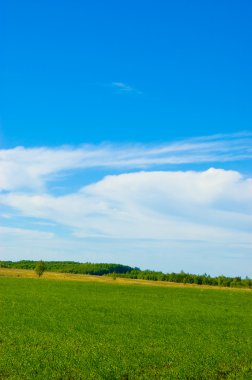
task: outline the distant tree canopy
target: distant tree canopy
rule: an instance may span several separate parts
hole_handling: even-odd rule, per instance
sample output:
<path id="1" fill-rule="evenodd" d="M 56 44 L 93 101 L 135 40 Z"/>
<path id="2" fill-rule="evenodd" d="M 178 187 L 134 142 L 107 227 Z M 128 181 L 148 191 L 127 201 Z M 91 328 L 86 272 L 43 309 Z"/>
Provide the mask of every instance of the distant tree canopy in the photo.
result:
<path id="1" fill-rule="evenodd" d="M 88 274 L 101 276 L 102 275 L 113 273 L 125 273 L 129 272 L 133 270 L 141 270 L 138 268 L 132 268 L 132 267 L 119 264 L 95 263 L 81 263 L 70 261 L 44 261 L 45 266 L 47 271 L 52 272 L 72 273 L 77 274 Z M 0 261 L 0 267 L 12 268 L 23 269 L 30 269 L 34 270 L 37 264 L 37 261 L 23 260 L 18 262 L 6 261 Z"/>
<path id="2" fill-rule="evenodd" d="M 164 281 L 171 282 L 192 284 L 203 285 L 220 286 L 225 287 L 240 287 L 252 288 L 252 280 L 247 277 L 244 280 L 240 277 L 228 277 L 222 276 L 212 277 L 206 274 L 198 275 L 186 273 L 182 271 L 179 273 L 169 273 L 165 274 L 161 272 L 152 271 L 148 270 L 140 271 L 142 270 L 133 270 L 123 275 L 121 274 L 117 277 L 123 277 L 135 279 L 142 279 L 156 281 Z"/>
<path id="3" fill-rule="evenodd" d="M 252 288 L 252 279 L 247 277 L 243 279 L 240 277 L 228 277 L 222 276 L 212 277 L 206 274 L 198 275 L 186 273 L 182 271 L 179 273 L 166 273 L 148 270 L 142 270 L 136 267 L 135 268 L 128 266 L 119 264 L 97 263 L 81 263 L 70 261 L 44 261 L 44 266 L 48 272 L 56 272 L 80 274 L 87 274 L 100 276 L 105 275 L 115 277 L 120 277 L 136 279 L 182 283 L 228 287 L 241 287 Z M 35 270 L 37 263 L 37 261 L 23 260 L 18 262 L 6 261 L 0 261 L 0 267 L 6 268 L 29 269 Z"/>

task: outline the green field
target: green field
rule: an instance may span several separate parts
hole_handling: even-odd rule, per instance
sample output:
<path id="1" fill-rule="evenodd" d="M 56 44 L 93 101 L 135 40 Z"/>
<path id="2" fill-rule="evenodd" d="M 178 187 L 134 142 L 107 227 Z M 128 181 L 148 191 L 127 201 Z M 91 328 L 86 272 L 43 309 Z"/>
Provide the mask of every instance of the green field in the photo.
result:
<path id="1" fill-rule="evenodd" d="M 123 285 L 93 282 L 56 281 L 41 279 L 29 279 L 0 277 L 0 379 L 109 379 L 252 379 L 252 291 L 246 291 L 172 287 L 155 287 L 139 285 Z"/>

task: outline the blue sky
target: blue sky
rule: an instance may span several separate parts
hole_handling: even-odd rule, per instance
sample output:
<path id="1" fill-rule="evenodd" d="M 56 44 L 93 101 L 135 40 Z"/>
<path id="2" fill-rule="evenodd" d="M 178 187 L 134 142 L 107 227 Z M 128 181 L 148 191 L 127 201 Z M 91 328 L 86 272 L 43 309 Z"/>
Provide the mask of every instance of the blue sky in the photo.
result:
<path id="1" fill-rule="evenodd" d="M 154 1 L 91 1 L 10 1 L 1 4 L 0 42 L 0 255 L 5 259 L 33 258 L 58 259 L 71 259 L 83 261 L 110 261 L 164 270 L 252 275 L 251 240 L 250 233 L 252 225 L 251 205 L 252 87 L 252 33 L 251 16 L 252 6 L 249 1 Z"/>

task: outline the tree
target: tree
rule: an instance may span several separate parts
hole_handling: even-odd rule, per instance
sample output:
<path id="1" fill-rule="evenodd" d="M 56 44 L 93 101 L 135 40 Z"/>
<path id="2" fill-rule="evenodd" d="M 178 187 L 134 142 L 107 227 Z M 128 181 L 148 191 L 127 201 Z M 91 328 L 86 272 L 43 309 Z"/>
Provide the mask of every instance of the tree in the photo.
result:
<path id="1" fill-rule="evenodd" d="M 39 262 L 37 262 L 35 269 L 35 271 L 39 278 L 40 277 L 43 275 L 43 274 L 45 270 L 46 269 L 45 264 L 41 259 Z"/>

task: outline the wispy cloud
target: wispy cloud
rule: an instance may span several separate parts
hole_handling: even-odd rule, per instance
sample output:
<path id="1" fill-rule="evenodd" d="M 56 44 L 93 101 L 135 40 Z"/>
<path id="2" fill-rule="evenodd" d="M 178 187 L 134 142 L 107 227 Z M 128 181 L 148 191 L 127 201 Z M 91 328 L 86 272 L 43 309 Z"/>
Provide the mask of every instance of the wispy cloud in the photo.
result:
<path id="1" fill-rule="evenodd" d="M 39 239 L 43 240 L 44 239 L 52 239 L 54 236 L 54 234 L 50 232 L 45 232 L 21 228 L 7 227 L 1 227 L 0 225 L 0 236 L 10 236 L 11 238 L 18 239 L 16 238 L 23 239 L 35 240 Z"/>
<path id="2" fill-rule="evenodd" d="M 111 85 L 120 92 L 133 93 L 140 94 L 138 95 L 142 94 L 142 92 L 135 88 L 129 85 L 122 82 L 112 82 L 112 84 Z"/>
<path id="3" fill-rule="evenodd" d="M 44 190 L 46 183 L 59 173 L 69 173 L 77 169 L 104 168 L 108 170 L 115 169 L 123 171 L 127 170 L 168 169 L 170 165 L 178 165 L 201 163 L 217 163 L 232 162 L 240 160 L 252 159 L 252 135 L 248 133 L 236 135 L 228 135 L 208 136 L 200 138 L 184 140 L 171 143 L 154 145 L 134 144 L 113 144 L 87 145 L 75 147 L 66 147 L 49 148 L 45 147 L 37 148 L 29 148 L 19 147 L 12 149 L 6 149 L 0 150 L 0 190 L 10 191 L 21 189 Z"/>

